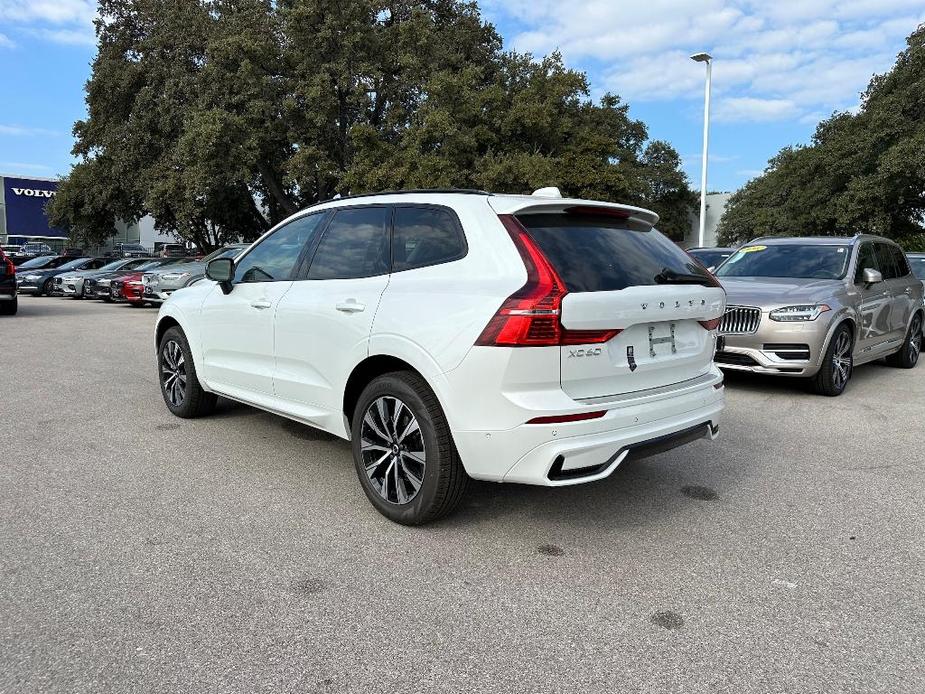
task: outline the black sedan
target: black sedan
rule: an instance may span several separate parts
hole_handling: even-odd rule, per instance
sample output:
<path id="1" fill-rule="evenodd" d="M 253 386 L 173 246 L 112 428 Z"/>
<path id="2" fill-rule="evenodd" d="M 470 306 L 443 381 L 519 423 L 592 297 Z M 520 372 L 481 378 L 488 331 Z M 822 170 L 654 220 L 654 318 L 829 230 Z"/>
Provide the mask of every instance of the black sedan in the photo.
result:
<path id="1" fill-rule="evenodd" d="M 109 261 L 109 259 L 85 257 L 76 259 L 68 256 L 59 256 L 53 258 L 46 263 L 37 263 L 33 265 L 34 260 L 25 263 L 17 268 L 18 292 L 39 296 L 43 294 L 51 295 L 54 289 L 54 278 L 61 273 L 77 270 L 93 269 L 101 267 Z M 47 258 L 37 258 L 36 261 L 43 261 Z"/>

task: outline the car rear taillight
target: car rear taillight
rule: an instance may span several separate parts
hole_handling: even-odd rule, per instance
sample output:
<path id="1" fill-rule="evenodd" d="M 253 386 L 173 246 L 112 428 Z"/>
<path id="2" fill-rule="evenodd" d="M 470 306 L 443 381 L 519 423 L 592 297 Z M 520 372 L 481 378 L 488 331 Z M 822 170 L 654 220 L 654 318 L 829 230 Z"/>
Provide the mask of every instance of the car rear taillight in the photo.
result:
<path id="1" fill-rule="evenodd" d="M 560 320 L 562 298 L 567 294 L 566 286 L 543 253 L 526 230 L 513 215 L 499 215 L 499 219 L 509 234 L 523 261 L 527 274 L 527 280 L 523 287 L 506 299 L 484 329 L 475 344 L 481 346 L 525 347 L 536 346 L 553 346 L 598 343 L 606 342 L 619 333 L 620 329 L 600 330 L 568 330 L 562 327 Z"/>
<path id="2" fill-rule="evenodd" d="M 5 256 L 0 259 L 3 263 L 5 270 L 4 275 L 16 275 L 16 269 L 11 259 Z"/>

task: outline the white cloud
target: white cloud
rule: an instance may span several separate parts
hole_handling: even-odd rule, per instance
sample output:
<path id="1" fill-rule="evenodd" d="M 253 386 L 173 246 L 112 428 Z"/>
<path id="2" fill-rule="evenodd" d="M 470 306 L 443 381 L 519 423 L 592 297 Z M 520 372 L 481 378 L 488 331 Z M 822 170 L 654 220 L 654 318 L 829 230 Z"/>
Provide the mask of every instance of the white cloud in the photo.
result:
<path id="1" fill-rule="evenodd" d="M 2 33 L 0 33 L 0 48 L 14 48 L 15 44 L 9 37 Z"/>
<path id="2" fill-rule="evenodd" d="M 96 0 L 0 0 L 0 22 L 12 27 L 17 31 L 58 43 L 76 45 L 95 45 L 95 36 L 93 20 L 96 15 Z"/>
<path id="3" fill-rule="evenodd" d="M 59 136 L 62 134 L 52 130 L 16 125 L 4 124 L 0 124 L 0 135 L 15 136 Z"/>
<path id="4" fill-rule="evenodd" d="M 567 63 L 588 69 L 595 91 L 614 91 L 630 101 L 658 101 L 687 100 L 692 108 L 703 96 L 704 66 L 688 60 L 691 53 L 706 50 L 714 54 L 713 83 L 717 119 L 731 121 L 799 120 L 853 107 L 873 74 L 887 71 L 904 45 L 904 38 L 925 20 L 925 0 L 645 0 L 592 0 L 582 3 L 563 3 L 558 0 L 482 0 L 490 15 L 510 19 L 524 29 L 509 42 L 514 49 L 542 54 L 561 49 Z"/>

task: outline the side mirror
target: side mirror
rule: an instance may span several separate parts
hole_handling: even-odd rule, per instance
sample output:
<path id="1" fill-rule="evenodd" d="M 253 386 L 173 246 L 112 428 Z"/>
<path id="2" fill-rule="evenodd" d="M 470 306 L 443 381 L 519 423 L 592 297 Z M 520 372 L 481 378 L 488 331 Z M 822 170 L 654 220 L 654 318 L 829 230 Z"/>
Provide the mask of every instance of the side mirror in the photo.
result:
<path id="1" fill-rule="evenodd" d="M 234 274 L 234 264 L 232 258 L 218 258 L 209 262 L 206 267 L 206 277 L 218 283 L 221 287 L 223 292 L 227 295 L 232 289 L 233 285 L 231 284 Z"/>
<path id="2" fill-rule="evenodd" d="M 883 280 L 882 274 L 880 271 L 869 268 L 865 268 L 862 273 L 862 279 L 865 284 L 870 285 L 882 282 Z"/>

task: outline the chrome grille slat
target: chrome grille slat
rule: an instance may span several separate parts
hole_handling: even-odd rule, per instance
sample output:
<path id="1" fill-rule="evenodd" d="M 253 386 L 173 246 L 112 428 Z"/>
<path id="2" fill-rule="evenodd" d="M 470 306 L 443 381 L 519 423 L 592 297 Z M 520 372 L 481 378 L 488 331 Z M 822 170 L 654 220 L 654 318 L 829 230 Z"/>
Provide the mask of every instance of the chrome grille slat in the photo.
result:
<path id="1" fill-rule="evenodd" d="M 739 334 L 747 334 L 754 333 L 759 328 L 761 317 L 761 310 L 755 307 L 739 306 L 728 306 L 722 320 L 719 331 L 722 335 Z"/>

